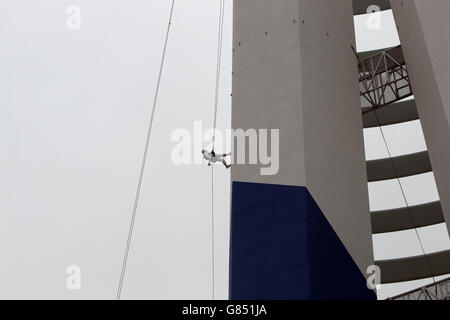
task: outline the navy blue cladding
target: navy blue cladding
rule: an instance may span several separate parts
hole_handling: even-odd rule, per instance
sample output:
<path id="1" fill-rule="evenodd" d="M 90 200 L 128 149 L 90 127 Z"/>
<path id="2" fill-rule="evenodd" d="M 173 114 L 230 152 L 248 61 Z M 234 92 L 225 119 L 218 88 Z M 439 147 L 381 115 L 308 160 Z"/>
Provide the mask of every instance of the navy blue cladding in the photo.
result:
<path id="1" fill-rule="evenodd" d="M 293 300 L 314 299 L 376 299 L 374 292 L 368 289 L 364 277 L 306 188 L 302 187 L 233 182 L 232 193 L 231 247 L 230 258 L 230 298 L 234 300 L 259 299 Z"/>

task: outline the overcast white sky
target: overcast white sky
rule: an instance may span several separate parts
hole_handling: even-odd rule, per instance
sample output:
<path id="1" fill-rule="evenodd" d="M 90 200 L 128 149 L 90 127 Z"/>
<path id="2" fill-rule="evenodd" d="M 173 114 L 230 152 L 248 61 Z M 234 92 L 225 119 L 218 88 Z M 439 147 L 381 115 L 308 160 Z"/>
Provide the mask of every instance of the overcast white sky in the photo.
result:
<path id="1" fill-rule="evenodd" d="M 3 258 L 0 267 L 0 298 L 56 298 L 69 299 L 90 298 L 111 299 L 115 297 L 148 120 L 152 102 L 170 4 L 170 0 L 82 0 L 70 1 L 44 0 L 5 0 L 0 2 L 0 252 Z M 142 193 L 123 291 L 123 298 L 152 299 L 211 299 L 211 292 L 210 169 L 203 165 L 175 166 L 171 161 L 171 133 L 180 127 L 193 131 L 194 121 L 202 121 L 206 129 L 212 127 L 218 11 L 218 0 L 183 0 L 176 3 L 174 19 Z M 226 299 L 228 286 L 229 174 L 221 167 L 216 167 L 216 180 L 216 298 Z M 227 2 L 219 120 L 219 128 L 229 128 L 231 113 L 231 49 L 232 3 Z M 385 128 L 393 154 L 398 155 L 426 149 L 419 122 Z M 378 259 L 417 255 L 417 239 L 409 232 L 374 237 L 375 255 Z M 379 31 L 365 29 L 365 21 L 357 21 L 358 49 L 364 51 L 398 44 L 391 15 L 387 14 Z M 369 186 L 372 210 L 403 206 L 394 181 Z M 431 174 L 403 180 L 410 201 L 429 202 L 437 197 Z M 450 248 L 444 225 L 421 230 L 428 252 Z M 386 157 L 378 130 L 365 131 L 368 159 Z M 66 267 L 78 264 L 82 269 L 82 291 L 69 291 L 66 287 Z M 66 26 L 66 9 L 72 3 L 82 8 L 82 29 L 70 32 Z M 388 286 L 385 295 L 416 286 L 417 282 L 400 286 Z"/>

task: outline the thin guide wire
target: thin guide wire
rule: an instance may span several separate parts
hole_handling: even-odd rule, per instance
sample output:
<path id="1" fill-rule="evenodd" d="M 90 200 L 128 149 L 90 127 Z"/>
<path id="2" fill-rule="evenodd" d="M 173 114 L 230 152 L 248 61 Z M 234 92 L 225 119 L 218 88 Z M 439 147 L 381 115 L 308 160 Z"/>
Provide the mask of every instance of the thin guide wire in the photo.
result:
<path id="1" fill-rule="evenodd" d="M 152 130 L 155 112 L 157 105 L 158 97 L 164 66 L 166 55 L 170 31 L 172 23 L 175 0 L 172 1 L 169 18 L 161 61 L 157 83 L 154 98 L 152 110 L 149 123 L 143 155 L 137 187 L 134 203 L 130 224 L 126 246 L 124 254 L 120 278 L 116 296 L 116 300 L 120 300 L 121 296 L 124 278 L 125 278 L 127 262 L 132 239 L 133 232 L 136 216 L 138 206 L 145 167 L 147 160 L 151 134 Z"/>

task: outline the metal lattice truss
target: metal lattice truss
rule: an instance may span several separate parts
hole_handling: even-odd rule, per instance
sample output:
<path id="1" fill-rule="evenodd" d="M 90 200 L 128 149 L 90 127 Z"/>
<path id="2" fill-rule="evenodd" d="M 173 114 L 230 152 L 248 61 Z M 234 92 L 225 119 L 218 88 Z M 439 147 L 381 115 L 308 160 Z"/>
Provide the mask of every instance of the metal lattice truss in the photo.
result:
<path id="1" fill-rule="evenodd" d="M 401 47 L 399 46 L 381 52 L 359 61 L 359 75 L 360 93 L 363 106 L 372 107 L 367 112 L 380 108 L 406 98 L 413 95 L 406 66 Z"/>
<path id="2" fill-rule="evenodd" d="M 388 299 L 390 300 L 450 300 L 450 278 L 447 279 L 422 288 Z"/>

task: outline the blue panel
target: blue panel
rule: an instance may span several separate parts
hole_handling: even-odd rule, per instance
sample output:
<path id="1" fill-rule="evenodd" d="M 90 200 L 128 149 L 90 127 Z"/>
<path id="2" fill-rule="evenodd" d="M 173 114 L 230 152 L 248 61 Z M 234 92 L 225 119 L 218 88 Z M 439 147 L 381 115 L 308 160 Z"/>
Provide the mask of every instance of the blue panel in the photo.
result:
<path id="1" fill-rule="evenodd" d="M 285 299 L 289 300 L 304 299 L 376 299 L 374 292 L 367 289 L 364 277 L 314 200 L 305 187 L 299 187 L 233 182 L 231 236 L 230 273 L 230 299 Z"/>

